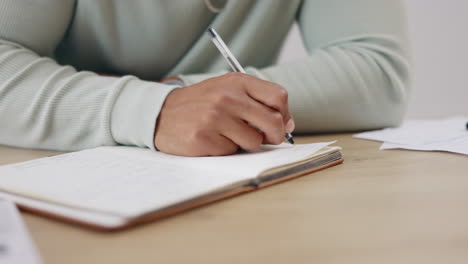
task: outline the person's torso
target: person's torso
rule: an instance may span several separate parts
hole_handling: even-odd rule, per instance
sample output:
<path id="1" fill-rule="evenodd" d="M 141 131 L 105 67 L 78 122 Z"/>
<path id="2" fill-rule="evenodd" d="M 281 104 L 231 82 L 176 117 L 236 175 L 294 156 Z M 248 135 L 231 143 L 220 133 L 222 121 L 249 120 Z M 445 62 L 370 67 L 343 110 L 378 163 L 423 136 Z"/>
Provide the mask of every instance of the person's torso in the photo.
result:
<path id="1" fill-rule="evenodd" d="M 77 0 L 74 14 L 67 33 L 55 53 L 56 59 L 62 64 L 72 65 L 81 70 L 88 70 L 102 73 L 125 74 L 133 74 L 144 79 L 155 80 L 170 75 L 204 72 L 229 68 L 204 32 L 210 26 L 214 27 L 226 42 L 240 62 L 246 66 L 262 67 L 273 63 L 284 39 L 295 17 L 301 0 L 228 0 L 214 0 L 210 1 L 200 0 L 138 0 L 134 1 L 118 0 Z M 222 9 L 218 14 L 209 9 L 210 2 L 213 6 Z"/>

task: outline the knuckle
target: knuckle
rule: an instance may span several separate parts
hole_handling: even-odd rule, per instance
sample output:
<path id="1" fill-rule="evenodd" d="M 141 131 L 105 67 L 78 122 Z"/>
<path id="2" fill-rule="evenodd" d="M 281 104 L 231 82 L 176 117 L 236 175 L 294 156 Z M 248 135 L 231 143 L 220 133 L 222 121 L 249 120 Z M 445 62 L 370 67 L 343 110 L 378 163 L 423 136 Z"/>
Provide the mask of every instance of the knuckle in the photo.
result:
<path id="1" fill-rule="evenodd" d="M 271 123 L 274 128 L 279 128 L 283 126 L 283 119 L 282 115 L 278 112 L 273 112 L 271 116 Z"/>
<path id="2" fill-rule="evenodd" d="M 249 77 L 245 74 L 238 72 L 231 72 L 222 76 L 223 78 L 224 83 L 231 87 L 234 86 L 242 86 L 246 83 L 244 81 Z"/>
<path id="3" fill-rule="evenodd" d="M 221 118 L 221 113 L 220 111 L 216 109 L 214 109 L 206 111 L 202 118 L 202 126 L 207 127 L 212 126 L 212 125 L 217 123 Z"/>
<path id="4" fill-rule="evenodd" d="M 286 89 L 285 89 L 281 86 L 277 85 L 277 91 L 275 95 L 277 103 L 282 106 L 286 105 L 288 102 L 288 93 Z"/>
<path id="5" fill-rule="evenodd" d="M 288 101 L 288 94 L 287 90 L 282 87 L 281 88 L 279 91 L 279 97 L 282 103 L 286 104 Z"/>
<path id="6" fill-rule="evenodd" d="M 243 78 L 243 74 L 238 72 L 231 72 L 229 73 L 228 73 L 224 75 L 226 78 L 227 79 L 239 79 Z"/>
<path id="7" fill-rule="evenodd" d="M 189 135 L 188 138 L 191 145 L 197 145 L 197 144 L 206 140 L 208 136 L 206 131 L 204 128 L 200 127 L 201 128 L 193 129 L 192 131 Z"/>
<path id="8" fill-rule="evenodd" d="M 220 91 L 215 97 L 214 101 L 214 105 L 216 109 L 222 109 L 229 105 L 236 103 L 236 101 L 235 97 L 228 92 L 226 91 Z"/>

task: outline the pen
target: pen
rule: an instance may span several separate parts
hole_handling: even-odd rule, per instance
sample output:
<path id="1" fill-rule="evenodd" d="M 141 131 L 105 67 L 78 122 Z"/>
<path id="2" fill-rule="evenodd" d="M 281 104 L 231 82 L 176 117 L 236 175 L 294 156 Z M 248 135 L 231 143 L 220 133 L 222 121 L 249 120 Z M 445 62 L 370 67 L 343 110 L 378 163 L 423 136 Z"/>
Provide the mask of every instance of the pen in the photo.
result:
<path id="1" fill-rule="evenodd" d="M 213 28 L 208 28 L 207 33 L 210 35 L 211 39 L 222 55 L 234 71 L 237 72 L 246 73 L 244 69 L 237 60 L 224 42 L 221 38 Z M 285 133 L 285 138 L 289 143 L 294 144 L 293 136 L 289 133 Z"/>

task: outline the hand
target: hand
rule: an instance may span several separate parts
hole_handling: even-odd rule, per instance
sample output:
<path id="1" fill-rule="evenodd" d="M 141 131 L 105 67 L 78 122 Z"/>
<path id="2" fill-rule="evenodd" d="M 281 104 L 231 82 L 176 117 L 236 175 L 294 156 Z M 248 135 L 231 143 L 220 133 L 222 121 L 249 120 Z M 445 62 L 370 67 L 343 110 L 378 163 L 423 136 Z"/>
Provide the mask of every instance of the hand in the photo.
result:
<path id="1" fill-rule="evenodd" d="M 207 156 L 228 155 L 236 152 L 239 147 L 246 150 L 256 149 L 261 143 L 274 144 L 280 144 L 284 139 L 285 132 L 291 132 L 294 128 L 294 122 L 289 111 L 288 102 L 288 94 L 284 88 L 274 83 L 261 80 L 246 74 L 238 73 L 229 73 L 222 76 L 206 80 L 197 84 L 183 88 L 176 89 L 169 94 L 160 113 L 155 133 L 155 145 L 160 151 L 176 155 L 191 156 Z"/>

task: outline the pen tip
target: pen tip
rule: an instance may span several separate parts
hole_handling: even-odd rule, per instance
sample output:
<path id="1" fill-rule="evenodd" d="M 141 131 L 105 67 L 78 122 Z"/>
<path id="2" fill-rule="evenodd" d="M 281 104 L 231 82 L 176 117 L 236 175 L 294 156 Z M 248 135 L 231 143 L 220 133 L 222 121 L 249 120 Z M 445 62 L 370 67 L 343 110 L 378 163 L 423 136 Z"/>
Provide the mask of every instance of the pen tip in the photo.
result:
<path id="1" fill-rule="evenodd" d="M 286 134 L 286 138 L 289 143 L 291 144 L 295 144 L 294 140 L 291 134 Z"/>

